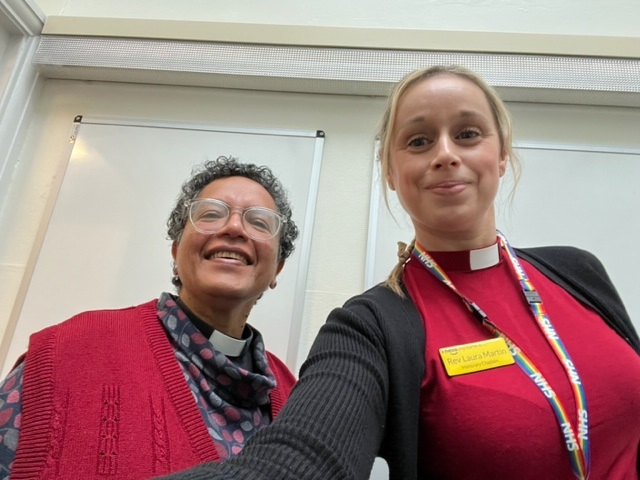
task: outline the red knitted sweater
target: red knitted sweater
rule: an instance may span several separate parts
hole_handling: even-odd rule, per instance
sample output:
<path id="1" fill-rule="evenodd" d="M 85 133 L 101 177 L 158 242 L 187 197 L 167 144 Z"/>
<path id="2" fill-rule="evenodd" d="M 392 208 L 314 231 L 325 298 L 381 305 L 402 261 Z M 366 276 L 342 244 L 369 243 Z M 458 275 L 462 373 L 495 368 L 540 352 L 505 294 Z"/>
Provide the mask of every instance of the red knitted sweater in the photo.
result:
<path id="1" fill-rule="evenodd" d="M 156 300 L 138 306 L 120 310 L 106 310 L 82 313 L 59 325 L 47 328 L 31 337 L 24 372 L 22 418 L 19 444 L 11 474 L 12 480 L 61 478 L 68 479 L 107 478 L 141 479 L 177 471 L 207 461 L 218 461 L 219 457 L 163 328 L 156 314 Z M 272 418 L 279 413 L 296 379 L 278 358 L 267 353 L 269 364 L 276 378 L 277 386 L 270 394 Z"/>

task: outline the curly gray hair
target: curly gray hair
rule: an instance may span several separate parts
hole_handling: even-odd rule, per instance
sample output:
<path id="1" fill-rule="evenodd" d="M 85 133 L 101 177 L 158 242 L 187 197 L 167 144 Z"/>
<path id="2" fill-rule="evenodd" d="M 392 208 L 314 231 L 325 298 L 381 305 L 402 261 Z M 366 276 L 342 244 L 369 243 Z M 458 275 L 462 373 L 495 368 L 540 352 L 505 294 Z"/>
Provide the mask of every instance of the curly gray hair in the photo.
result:
<path id="1" fill-rule="evenodd" d="M 283 260 L 289 257 L 294 249 L 294 242 L 300 232 L 292 219 L 292 209 L 285 189 L 269 167 L 239 162 L 236 158 L 221 156 L 214 160 L 208 161 L 201 165 L 194 168 L 190 178 L 184 182 L 174 207 L 167 221 L 167 231 L 168 239 L 175 243 L 179 243 L 188 220 L 188 210 L 186 202 L 197 197 L 202 189 L 217 179 L 236 176 L 245 177 L 259 183 L 273 198 L 278 210 L 286 219 L 279 240 L 279 260 Z M 174 277 L 173 282 L 176 287 L 180 287 L 181 283 L 178 277 Z"/>

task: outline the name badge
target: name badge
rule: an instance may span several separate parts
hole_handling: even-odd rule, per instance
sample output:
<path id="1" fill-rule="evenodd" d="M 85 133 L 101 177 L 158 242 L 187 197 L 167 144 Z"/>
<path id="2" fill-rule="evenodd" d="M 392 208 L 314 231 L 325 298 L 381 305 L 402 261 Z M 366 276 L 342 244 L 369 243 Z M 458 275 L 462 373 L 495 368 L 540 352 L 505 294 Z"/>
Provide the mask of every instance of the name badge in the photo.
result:
<path id="1" fill-rule="evenodd" d="M 500 337 L 483 341 L 438 349 L 447 373 L 449 377 L 491 369 L 512 364 L 515 362 L 504 339 Z"/>

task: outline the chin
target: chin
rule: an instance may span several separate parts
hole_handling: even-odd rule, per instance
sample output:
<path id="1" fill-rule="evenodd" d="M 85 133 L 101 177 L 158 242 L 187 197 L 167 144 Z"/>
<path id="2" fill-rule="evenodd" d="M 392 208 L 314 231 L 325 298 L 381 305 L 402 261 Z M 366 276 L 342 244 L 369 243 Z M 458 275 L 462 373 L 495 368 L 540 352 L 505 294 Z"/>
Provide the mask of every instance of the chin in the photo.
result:
<path id="1" fill-rule="evenodd" d="M 254 288 L 250 288 L 239 286 L 219 285 L 208 290 L 210 295 L 216 297 L 223 299 L 232 299 L 237 300 L 240 302 L 247 302 L 254 301 L 261 297 L 263 293 L 258 293 Z"/>

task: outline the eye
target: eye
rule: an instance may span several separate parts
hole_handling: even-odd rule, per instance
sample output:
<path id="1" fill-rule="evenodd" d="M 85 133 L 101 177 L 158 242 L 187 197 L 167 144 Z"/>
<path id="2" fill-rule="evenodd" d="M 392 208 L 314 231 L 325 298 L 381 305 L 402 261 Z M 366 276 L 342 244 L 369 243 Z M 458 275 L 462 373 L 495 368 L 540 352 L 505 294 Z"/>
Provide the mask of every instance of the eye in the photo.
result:
<path id="1" fill-rule="evenodd" d="M 465 129 L 459 133 L 458 138 L 463 139 L 461 140 L 473 139 L 481 135 L 481 134 L 478 130 L 474 129 Z"/>
<path id="2" fill-rule="evenodd" d="M 265 231 L 269 230 L 269 228 L 268 223 L 263 219 L 257 218 L 253 217 L 255 218 L 249 218 L 248 220 L 252 227 L 253 227 L 260 230 L 265 230 Z"/>
<path id="3" fill-rule="evenodd" d="M 201 218 L 206 219 L 210 219 L 212 220 L 221 218 L 225 215 L 220 211 L 211 209 L 207 209 L 209 210 L 202 211 L 200 215 Z"/>
<path id="4" fill-rule="evenodd" d="M 411 138 L 408 143 L 408 146 L 414 148 L 420 148 L 424 147 L 428 145 L 429 141 L 425 136 L 416 136 L 418 137 Z"/>
<path id="5" fill-rule="evenodd" d="M 198 209 L 195 215 L 195 219 L 202 221 L 209 221 L 211 222 L 227 217 L 227 212 L 224 208 L 216 206 L 206 205 L 201 205 Z"/>
<path id="6" fill-rule="evenodd" d="M 276 229 L 277 221 L 276 215 L 268 211 L 264 211 L 257 209 L 249 209 L 245 214 L 245 221 L 253 228 L 260 231 L 272 233 Z"/>

